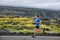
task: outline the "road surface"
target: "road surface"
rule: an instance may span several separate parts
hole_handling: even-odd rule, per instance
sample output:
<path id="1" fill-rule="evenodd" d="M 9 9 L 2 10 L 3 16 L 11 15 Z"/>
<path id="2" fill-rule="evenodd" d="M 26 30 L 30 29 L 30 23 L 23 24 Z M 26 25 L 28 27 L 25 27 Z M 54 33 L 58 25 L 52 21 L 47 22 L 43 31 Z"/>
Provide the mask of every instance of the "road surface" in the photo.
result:
<path id="1" fill-rule="evenodd" d="M 0 36 L 0 40 L 60 40 L 60 36 L 38 36 L 35 38 L 30 37 L 32 36 Z"/>

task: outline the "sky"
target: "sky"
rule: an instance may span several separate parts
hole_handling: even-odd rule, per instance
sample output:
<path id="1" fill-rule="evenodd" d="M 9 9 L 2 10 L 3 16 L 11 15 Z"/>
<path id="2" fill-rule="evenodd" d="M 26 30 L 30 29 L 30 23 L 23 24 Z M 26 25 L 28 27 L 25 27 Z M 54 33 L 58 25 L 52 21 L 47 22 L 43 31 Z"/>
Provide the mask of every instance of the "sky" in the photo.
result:
<path id="1" fill-rule="evenodd" d="M 23 7 L 27 7 L 36 8 L 45 9 L 56 10 L 60 10 L 60 0 L 0 0 L 0 7 L 1 5 L 6 6 L 10 6 Z"/>

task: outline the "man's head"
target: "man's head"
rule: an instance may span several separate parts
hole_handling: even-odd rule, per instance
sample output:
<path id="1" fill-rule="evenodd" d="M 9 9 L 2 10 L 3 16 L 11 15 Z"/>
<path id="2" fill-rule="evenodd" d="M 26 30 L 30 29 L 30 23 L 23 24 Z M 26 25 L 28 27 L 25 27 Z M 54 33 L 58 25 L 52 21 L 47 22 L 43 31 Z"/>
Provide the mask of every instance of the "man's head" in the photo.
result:
<path id="1" fill-rule="evenodd" d="M 39 15 L 35 15 L 35 18 L 39 18 Z"/>

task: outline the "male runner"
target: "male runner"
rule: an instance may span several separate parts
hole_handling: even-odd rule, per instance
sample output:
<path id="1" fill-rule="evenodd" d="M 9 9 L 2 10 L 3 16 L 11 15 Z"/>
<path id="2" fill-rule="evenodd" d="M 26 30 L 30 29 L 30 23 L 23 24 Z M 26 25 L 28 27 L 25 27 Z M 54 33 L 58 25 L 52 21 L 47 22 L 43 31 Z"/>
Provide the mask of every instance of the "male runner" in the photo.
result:
<path id="1" fill-rule="evenodd" d="M 35 20 L 34 21 L 36 22 L 34 22 L 36 26 L 35 26 L 34 30 L 34 34 L 35 35 L 31 36 L 35 38 L 36 37 L 36 33 L 39 32 L 40 22 L 40 20 L 39 15 L 35 15 Z"/>

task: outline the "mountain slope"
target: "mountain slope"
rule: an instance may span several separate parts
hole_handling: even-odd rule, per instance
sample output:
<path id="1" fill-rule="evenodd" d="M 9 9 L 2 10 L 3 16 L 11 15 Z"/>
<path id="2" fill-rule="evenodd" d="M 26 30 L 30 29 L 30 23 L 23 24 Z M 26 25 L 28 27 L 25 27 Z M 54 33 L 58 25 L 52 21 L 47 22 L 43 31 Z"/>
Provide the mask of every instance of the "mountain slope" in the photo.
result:
<path id="1" fill-rule="evenodd" d="M 29 8 L 21 7 L 17 7 L 5 6 L 0 6 L 0 15 L 4 16 L 2 15 L 4 15 L 17 16 L 31 16 L 29 17 L 36 15 L 34 14 L 39 14 L 41 16 L 39 17 L 48 18 L 60 18 L 60 11 L 52 10 L 41 9 L 33 8 Z"/>

